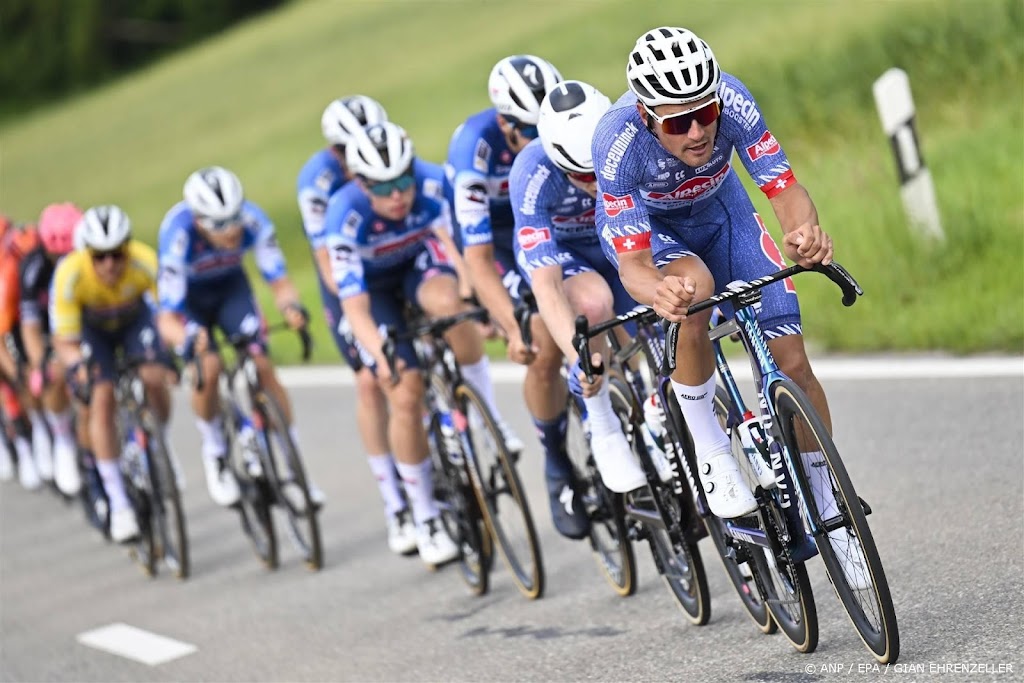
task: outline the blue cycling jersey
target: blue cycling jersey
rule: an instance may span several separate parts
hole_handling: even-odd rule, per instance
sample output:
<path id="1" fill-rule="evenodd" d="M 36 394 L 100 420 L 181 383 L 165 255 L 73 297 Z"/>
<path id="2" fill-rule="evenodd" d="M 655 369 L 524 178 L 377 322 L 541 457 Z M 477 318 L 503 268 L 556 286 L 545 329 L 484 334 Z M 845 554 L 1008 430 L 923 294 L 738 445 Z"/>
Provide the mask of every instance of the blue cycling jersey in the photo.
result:
<path id="1" fill-rule="evenodd" d="M 515 159 L 510 176 L 510 194 L 515 219 L 517 264 L 520 270 L 528 271 L 548 265 L 564 265 L 565 251 L 558 247 L 568 245 L 587 246 L 599 244 L 595 225 L 594 199 L 571 183 L 566 176 L 547 156 L 539 139 L 526 146 Z"/>
<path id="2" fill-rule="evenodd" d="M 325 245 L 324 216 L 331 195 L 347 183 L 345 174 L 337 155 L 329 148 L 325 148 L 313 154 L 300 171 L 297 180 L 297 198 L 306 236 L 311 248 L 315 250 Z"/>
<path id="3" fill-rule="evenodd" d="M 341 300 L 367 291 L 369 281 L 406 269 L 425 249 L 437 247 L 431 238 L 435 230 L 451 231 L 450 207 L 443 195 L 443 171 L 440 166 L 417 159 L 412 167 L 416 181 L 416 196 L 410 212 L 404 220 L 394 221 L 383 218 L 373 212 L 365 190 L 352 182 L 335 193 L 329 201 L 324 221 L 327 246 L 331 254 L 332 270 Z"/>
<path id="4" fill-rule="evenodd" d="M 496 110 L 492 108 L 473 115 L 455 130 L 449 148 L 445 171 L 445 189 L 463 247 L 492 243 L 511 250 L 514 221 L 509 201 L 509 176 L 515 155 L 509 148 L 506 140 L 498 125 Z"/>
<path id="5" fill-rule="evenodd" d="M 700 213 L 712 205 L 719 190 L 728 182 L 740 183 L 731 164 L 734 152 L 762 191 L 770 198 L 795 182 L 787 157 L 766 124 L 751 94 L 735 76 L 723 73 L 718 93 L 724 108 L 710 161 L 699 168 L 689 167 L 666 150 L 655 136 L 646 131 L 636 107 L 637 99 L 630 91 L 620 97 L 598 124 L 592 147 L 600 187 L 599 212 L 602 216 L 602 236 L 613 243 L 618 252 L 650 247 L 650 216 L 659 216 L 673 225 L 700 224 Z"/>
<path id="6" fill-rule="evenodd" d="M 286 262 L 277 241 L 273 224 L 261 208 L 248 200 L 243 203 L 241 213 L 242 237 L 238 246 L 230 249 L 217 248 L 204 238 L 195 225 L 193 213 L 183 200 L 170 209 L 160 226 L 158 256 L 159 262 L 158 295 L 160 308 L 182 313 L 190 289 L 207 291 L 215 288 L 218 282 L 244 272 L 242 261 L 246 251 L 253 250 L 257 266 L 263 278 L 270 284 L 287 274 Z"/>

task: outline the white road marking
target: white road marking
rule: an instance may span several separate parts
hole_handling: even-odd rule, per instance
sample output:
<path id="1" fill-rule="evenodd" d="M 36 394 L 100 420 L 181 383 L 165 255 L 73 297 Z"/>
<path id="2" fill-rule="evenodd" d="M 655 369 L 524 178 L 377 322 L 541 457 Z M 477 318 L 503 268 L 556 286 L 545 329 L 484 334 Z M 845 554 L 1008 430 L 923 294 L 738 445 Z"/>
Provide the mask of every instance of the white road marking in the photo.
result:
<path id="1" fill-rule="evenodd" d="M 159 665 L 196 652 L 198 648 L 194 645 L 179 641 L 122 623 L 115 623 L 82 633 L 76 639 L 82 644 L 152 666 Z"/>
<path id="2" fill-rule="evenodd" d="M 958 358 L 946 357 L 903 357 L 893 356 L 873 358 L 824 358 L 811 360 L 816 376 L 821 380 L 944 379 L 988 377 L 1024 377 L 1024 356 L 985 356 Z M 354 382 L 353 373 L 341 364 L 332 366 L 296 366 L 278 369 L 282 380 L 288 387 L 329 387 L 352 386 Z M 525 377 L 525 367 L 507 362 L 493 362 L 490 369 L 495 384 L 521 384 Z M 749 364 L 740 357 L 730 359 L 730 367 L 737 379 L 750 379 L 752 375 Z"/>

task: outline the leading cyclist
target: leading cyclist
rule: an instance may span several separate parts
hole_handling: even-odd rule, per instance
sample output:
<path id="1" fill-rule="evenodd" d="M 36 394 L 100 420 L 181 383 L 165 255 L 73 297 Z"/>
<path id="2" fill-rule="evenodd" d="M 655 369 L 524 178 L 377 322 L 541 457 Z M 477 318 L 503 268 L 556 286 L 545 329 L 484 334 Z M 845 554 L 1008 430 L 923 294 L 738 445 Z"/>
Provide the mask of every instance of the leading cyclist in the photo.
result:
<path id="1" fill-rule="evenodd" d="M 601 120 L 594 138 L 593 157 L 599 172 L 598 214 L 605 256 L 617 263 L 624 286 L 639 302 L 650 305 L 665 319 L 682 322 L 672 384 L 696 448 L 699 475 L 712 511 L 720 517 L 736 517 L 753 511 L 757 505 L 732 453 L 729 440 L 712 410 L 715 387 L 713 350 L 707 333 L 710 313 L 686 316 L 687 306 L 735 280 L 750 280 L 785 266 L 782 256 L 731 165 L 734 152 L 771 204 L 784 232 L 783 248 L 788 259 L 805 266 L 832 261 L 833 239 L 819 227 L 816 209 L 806 190 L 797 182 L 787 158 L 747 88 L 736 77 L 722 72 L 709 46 L 687 28 L 660 27 L 639 37 L 627 61 L 628 90 Z M 806 356 L 796 293 L 791 280 L 764 290 L 758 315 L 778 365 L 808 393 L 822 417 L 829 423 L 828 404 Z"/>

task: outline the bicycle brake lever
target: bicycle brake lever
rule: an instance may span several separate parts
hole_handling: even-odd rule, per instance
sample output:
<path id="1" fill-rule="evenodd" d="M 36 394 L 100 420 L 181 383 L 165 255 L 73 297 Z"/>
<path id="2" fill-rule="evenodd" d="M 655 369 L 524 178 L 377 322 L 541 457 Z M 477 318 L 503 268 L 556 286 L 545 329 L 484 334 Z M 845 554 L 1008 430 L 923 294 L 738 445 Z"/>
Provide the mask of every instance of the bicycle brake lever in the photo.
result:
<path id="1" fill-rule="evenodd" d="M 676 350 L 680 326 L 678 322 L 666 323 L 665 334 L 664 355 L 660 368 L 662 376 L 667 376 L 673 373 L 677 366 L 676 361 Z"/>
<path id="2" fill-rule="evenodd" d="M 837 285 L 843 291 L 843 297 L 842 302 L 844 306 L 850 306 L 854 304 L 859 296 L 863 296 L 863 291 L 857 282 L 847 270 L 835 261 L 826 266 L 817 263 L 813 269 L 825 275 Z"/>

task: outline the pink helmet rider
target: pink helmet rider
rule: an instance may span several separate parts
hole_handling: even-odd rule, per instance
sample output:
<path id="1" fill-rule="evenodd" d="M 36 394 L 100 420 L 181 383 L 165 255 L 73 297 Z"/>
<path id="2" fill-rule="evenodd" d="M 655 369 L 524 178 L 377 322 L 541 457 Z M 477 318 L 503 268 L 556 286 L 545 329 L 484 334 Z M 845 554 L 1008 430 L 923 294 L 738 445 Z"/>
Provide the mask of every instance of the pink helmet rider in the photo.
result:
<path id="1" fill-rule="evenodd" d="M 60 203 L 46 206 L 40 216 L 38 227 L 39 235 L 45 250 L 52 254 L 65 255 L 74 249 L 74 231 L 83 214 L 79 208 L 71 203 Z"/>

